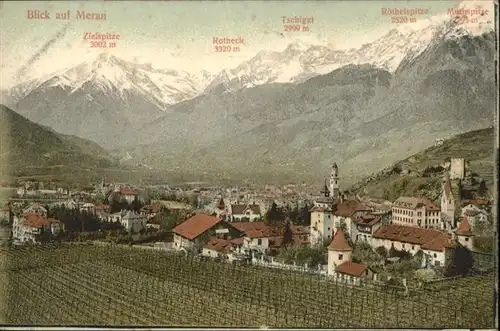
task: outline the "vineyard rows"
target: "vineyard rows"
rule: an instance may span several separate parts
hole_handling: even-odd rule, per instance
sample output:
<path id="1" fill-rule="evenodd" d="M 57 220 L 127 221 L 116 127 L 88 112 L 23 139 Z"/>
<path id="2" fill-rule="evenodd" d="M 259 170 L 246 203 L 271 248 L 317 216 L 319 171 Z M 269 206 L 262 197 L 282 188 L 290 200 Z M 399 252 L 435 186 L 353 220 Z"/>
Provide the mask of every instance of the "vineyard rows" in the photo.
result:
<path id="1" fill-rule="evenodd" d="M 153 325 L 215 327 L 257 327 L 264 325 L 273 327 L 368 328 L 491 328 L 493 321 L 493 279 L 488 277 L 467 277 L 447 281 L 446 285 L 405 294 L 385 288 L 349 287 L 317 276 L 276 269 L 226 264 L 166 252 L 139 250 L 127 247 L 83 245 L 54 245 L 0 250 L 0 296 L 6 298 L 1 304 L 0 313 L 8 324 L 138 325 L 145 326 Z"/>

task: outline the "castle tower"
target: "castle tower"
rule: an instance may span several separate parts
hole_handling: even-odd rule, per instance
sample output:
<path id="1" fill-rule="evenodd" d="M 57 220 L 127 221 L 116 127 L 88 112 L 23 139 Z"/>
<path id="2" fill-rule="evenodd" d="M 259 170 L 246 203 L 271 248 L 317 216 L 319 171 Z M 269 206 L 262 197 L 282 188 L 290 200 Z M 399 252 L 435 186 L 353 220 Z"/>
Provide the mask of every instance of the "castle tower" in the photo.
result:
<path id="1" fill-rule="evenodd" d="M 448 173 L 445 174 L 443 181 L 441 200 L 441 212 L 446 215 L 448 219 L 452 222 L 452 225 L 454 225 L 455 209 L 455 198 L 453 194 L 453 190 L 450 177 Z"/>
<path id="2" fill-rule="evenodd" d="M 467 217 L 464 216 L 462 219 L 456 232 L 457 238 L 459 243 L 463 246 L 467 248 L 472 251 L 474 247 L 474 234 L 472 233 L 470 225 Z"/>
<path id="3" fill-rule="evenodd" d="M 328 249 L 328 275 L 330 276 L 335 274 L 336 267 L 343 263 L 347 261 L 351 261 L 353 248 L 352 248 L 347 241 L 343 229 L 338 229 L 335 234 L 331 243 Z"/>
<path id="4" fill-rule="evenodd" d="M 336 200 L 339 196 L 339 184 L 338 167 L 336 163 L 334 163 L 332 167 L 332 168 L 329 181 L 329 186 L 330 196 L 332 200 Z"/>
<path id="5" fill-rule="evenodd" d="M 452 179 L 456 179 L 463 180 L 465 177 L 465 160 L 462 158 L 451 158 L 450 163 L 450 178 Z"/>

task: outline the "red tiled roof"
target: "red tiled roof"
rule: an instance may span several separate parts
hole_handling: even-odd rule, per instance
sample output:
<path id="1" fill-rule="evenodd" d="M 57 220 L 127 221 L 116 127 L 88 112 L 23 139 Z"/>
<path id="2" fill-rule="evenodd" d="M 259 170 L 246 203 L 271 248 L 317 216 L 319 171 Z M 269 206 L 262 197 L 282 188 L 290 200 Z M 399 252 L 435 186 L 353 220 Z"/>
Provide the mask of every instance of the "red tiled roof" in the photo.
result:
<path id="1" fill-rule="evenodd" d="M 336 272 L 356 277 L 358 277 L 362 276 L 365 271 L 367 270 L 367 266 L 363 264 L 354 263 L 351 261 L 347 261 L 336 267 Z"/>
<path id="2" fill-rule="evenodd" d="M 222 221 L 222 220 L 216 217 L 200 213 L 196 214 L 181 224 L 175 227 L 172 231 L 177 234 L 187 239 L 192 240 L 196 238 L 210 229 Z"/>
<path id="3" fill-rule="evenodd" d="M 362 217 L 362 218 L 358 223 L 358 224 L 368 226 L 372 226 L 380 222 L 381 221 L 381 217 L 379 215 L 367 214 Z"/>
<path id="4" fill-rule="evenodd" d="M 472 234 L 471 228 L 467 217 L 463 217 L 456 232 L 457 234 L 467 236 L 471 236 Z"/>
<path id="5" fill-rule="evenodd" d="M 37 228 L 42 228 L 43 226 L 47 226 L 53 223 L 59 223 L 59 221 L 51 218 L 46 218 L 42 216 L 35 213 L 24 213 L 23 218 L 24 218 L 23 223 L 27 226 Z"/>
<path id="6" fill-rule="evenodd" d="M 334 213 L 335 215 L 345 217 L 349 217 L 353 215 L 355 213 L 361 211 L 371 211 L 371 209 L 360 202 L 358 201 L 350 200 L 346 200 L 348 201 L 338 202 L 336 205 L 336 209 Z"/>
<path id="7" fill-rule="evenodd" d="M 269 238 L 273 237 L 282 236 L 282 232 L 284 228 L 278 228 L 280 227 L 266 225 L 262 220 L 257 222 L 234 222 L 230 224 L 239 231 L 245 233 L 246 236 L 252 238 Z M 306 235 L 310 233 L 308 227 L 304 227 L 298 226 L 291 224 L 292 235 Z"/>
<path id="8" fill-rule="evenodd" d="M 238 237 L 240 238 L 235 238 L 230 240 L 230 242 L 234 245 L 238 245 L 236 246 L 243 245 L 244 239 L 243 237 Z"/>
<path id="9" fill-rule="evenodd" d="M 439 236 L 421 246 L 421 248 L 425 250 L 429 250 L 441 252 L 446 248 L 453 248 L 456 246 L 455 245 L 450 238 L 443 236 Z"/>
<path id="10" fill-rule="evenodd" d="M 407 243 L 421 245 L 423 249 L 428 249 L 442 251 L 448 244 L 447 240 L 449 239 L 448 234 L 436 229 L 430 229 L 408 226 L 389 224 L 384 226 L 383 226 L 373 234 L 373 238 L 382 239 Z"/>
<path id="11" fill-rule="evenodd" d="M 407 197 L 403 196 L 401 197 L 400 197 L 394 202 L 393 207 L 396 207 L 410 209 L 414 209 L 419 208 L 423 206 L 430 211 L 436 211 L 440 210 L 440 207 L 439 207 L 434 203 L 425 197 Z"/>
<path id="12" fill-rule="evenodd" d="M 261 230 L 251 230 L 245 231 L 245 236 L 246 236 L 252 239 L 263 238 L 267 238 L 279 236 L 281 235 L 280 231 L 277 229 L 268 227 L 268 228 Z"/>
<path id="13" fill-rule="evenodd" d="M 225 251 L 229 251 L 232 245 L 233 244 L 229 241 L 223 239 L 215 238 L 210 238 L 207 242 L 203 247 L 208 249 L 213 250 L 220 252 Z"/>
<path id="14" fill-rule="evenodd" d="M 122 187 L 124 188 L 120 188 L 120 194 L 123 195 L 136 195 L 136 193 L 133 189 L 126 187 Z"/>
<path id="15" fill-rule="evenodd" d="M 98 204 L 96 205 L 95 205 L 94 209 L 97 211 L 108 211 L 110 210 L 110 206 L 108 205 L 102 204 Z"/>
<path id="16" fill-rule="evenodd" d="M 334 236 L 332 241 L 329 246 L 330 251 L 331 250 L 342 251 L 347 251 L 352 250 L 352 249 L 347 241 L 345 237 L 344 231 L 342 229 L 338 229 Z"/>
<path id="17" fill-rule="evenodd" d="M 256 222 L 232 222 L 231 225 L 239 231 L 241 232 L 245 232 L 251 230 L 263 230 L 268 227 L 267 226 L 263 221 L 260 221 Z"/>

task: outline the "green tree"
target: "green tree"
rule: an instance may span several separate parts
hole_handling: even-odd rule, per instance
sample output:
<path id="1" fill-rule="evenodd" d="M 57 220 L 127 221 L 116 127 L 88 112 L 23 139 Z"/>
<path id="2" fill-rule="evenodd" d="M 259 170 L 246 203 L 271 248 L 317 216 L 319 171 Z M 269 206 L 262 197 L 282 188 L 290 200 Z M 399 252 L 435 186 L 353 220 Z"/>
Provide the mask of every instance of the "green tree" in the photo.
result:
<path id="1" fill-rule="evenodd" d="M 393 246 L 392 246 L 389 251 L 388 254 L 389 257 L 398 257 L 402 260 L 407 260 L 411 259 L 412 255 L 408 252 L 404 250 L 398 250 Z"/>
<path id="2" fill-rule="evenodd" d="M 306 204 L 305 204 L 301 211 L 301 225 L 306 226 L 310 226 L 311 222 L 311 214 L 309 210 L 310 209 L 308 205 Z"/>
<path id="3" fill-rule="evenodd" d="M 194 208 L 198 208 L 199 199 L 197 195 L 195 194 L 193 194 L 189 196 L 186 202 Z"/>
<path id="4" fill-rule="evenodd" d="M 478 195 L 481 197 L 485 197 L 486 193 L 487 193 L 487 189 L 485 180 L 483 178 L 480 183 L 478 189 Z"/>
<path id="5" fill-rule="evenodd" d="M 181 210 L 177 210 L 171 211 L 168 209 L 162 209 L 155 217 L 156 223 L 160 225 L 161 229 L 165 231 L 171 231 L 175 227 L 180 224 L 184 221 L 186 217 L 185 213 Z"/>
<path id="6" fill-rule="evenodd" d="M 134 199 L 131 203 L 128 209 L 133 210 L 131 211 L 139 212 L 143 206 L 142 202 L 139 199 L 137 195 L 136 195 Z"/>
<path id="7" fill-rule="evenodd" d="M 124 198 L 119 198 L 121 199 L 112 199 L 110 202 L 110 211 L 111 213 L 115 213 L 119 212 L 124 209 L 128 209 L 128 204 Z"/>
<path id="8" fill-rule="evenodd" d="M 298 205 L 297 201 L 294 205 L 289 207 L 291 208 L 288 210 L 288 215 L 287 215 L 291 220 L 295 222 L 300 221 L 301 215 Z"/>
<path id="9" fill-rule="evenodd" d="M 469 274 L 472 269 L 474 262 L 473 256 L 471 251 L 466 248 L 462 246 L 458 246 L 460 247 L 455 248 L 454 256 L 448 265 L 445 272 L 445 277 L 451 277 L 461 275 L 465 275 Z"/>
<path id="10" fill-rule="evenodd" d="M 284 229 L 282 242 L 282 246 L 285 247 L 286 247 L 293 242 L 293 233 L 291 227 L 291 222 L 289 221 L 287 221 Z"/>
<path id="11" fill-rule="evenodd" d="M 388 257 L 388 253 L 387 249 L 383 246 L 380 246 L 375 249 L 375 250 L 381 257 L 386 258 Z"/>
<path id="12" fill-rule="evenodd" d="M 345 236 L 346 239 L 348 243 L 351 247 L 353 246 L 353 242 L 350 236 L 349 232 L 347 228 L 347 225 L 344 220 L 341 220 L 339 226 L 340 229 L 344 232 Z"/>
<path id="13" fill-rule="evenodd" d="M 280 210 L 275 202 L 274 201 L 271 207 L 266 213 L 264 216 L 264 222 L 269 225 L 271 224 L 275 224 L 283 220 L 284 216 L 282 211 Z"/>

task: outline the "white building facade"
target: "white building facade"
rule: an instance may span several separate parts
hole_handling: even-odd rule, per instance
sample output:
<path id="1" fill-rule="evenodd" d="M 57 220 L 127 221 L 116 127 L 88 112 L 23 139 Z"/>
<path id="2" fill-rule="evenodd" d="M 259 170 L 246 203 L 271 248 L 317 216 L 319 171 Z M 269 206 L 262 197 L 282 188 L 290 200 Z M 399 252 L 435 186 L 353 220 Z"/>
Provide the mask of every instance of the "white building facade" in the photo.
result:
<path id="1" fill-rule="evenodd" d="M 399 197 L 394 203 L 392 207 L 392 224 L 426 228 L 442 228 L 441 215 L 441 209 L 435 204 L 426 198 L 406 197 Z"/>

